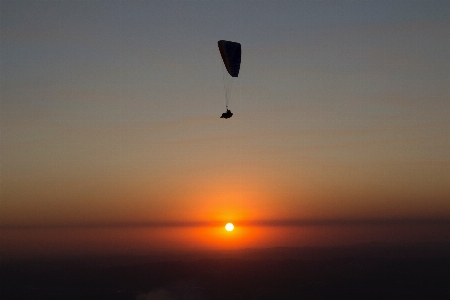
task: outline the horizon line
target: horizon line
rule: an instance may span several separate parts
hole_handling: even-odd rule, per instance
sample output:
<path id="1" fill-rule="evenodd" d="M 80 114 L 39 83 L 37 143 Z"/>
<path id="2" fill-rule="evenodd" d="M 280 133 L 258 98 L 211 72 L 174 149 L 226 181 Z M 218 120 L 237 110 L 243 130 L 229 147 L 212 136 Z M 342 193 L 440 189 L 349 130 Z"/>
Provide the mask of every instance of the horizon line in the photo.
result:
<path id="1" fill-rule="evenodd" d="M 377 218 L 365 219 L 361 218 L 355 219 L 301 219 L 261 220 L 251 220 L 231 221 L 235 226 L 256 227 L 298 227 L 321 226 L 372 226 L 395 225 L 450 225 L 450 218 L 444 218 Z M 149 221 L 145 222 L 93 222 L 79 223 L 59 224 L 55 223 L 51 224 L 0 224 L 0 230 L 11 229 L 58 229 L 71 228 L 75 229 L 102 228 L 139 228 L 137 227 L 160 228 L 179 227 L 183 228 L 190 227 L 214 227 L 225 226 L 226 221 Z"/>

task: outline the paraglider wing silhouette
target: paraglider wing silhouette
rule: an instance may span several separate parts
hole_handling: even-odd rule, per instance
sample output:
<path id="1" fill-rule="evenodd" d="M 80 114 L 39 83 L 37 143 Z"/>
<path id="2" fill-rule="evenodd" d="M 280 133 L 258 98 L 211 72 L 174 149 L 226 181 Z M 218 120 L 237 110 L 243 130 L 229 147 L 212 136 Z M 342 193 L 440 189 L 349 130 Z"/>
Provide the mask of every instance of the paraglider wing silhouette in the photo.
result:
<path id="1" fill-rule="evenodd" d="M 227 71 L 233 77 L 238 77 L 240 69 L 241 59 L 241 45 L 240 43 L 222 40 L 221 39 L 218 43 L 219 50 L 223 61 Z"/>

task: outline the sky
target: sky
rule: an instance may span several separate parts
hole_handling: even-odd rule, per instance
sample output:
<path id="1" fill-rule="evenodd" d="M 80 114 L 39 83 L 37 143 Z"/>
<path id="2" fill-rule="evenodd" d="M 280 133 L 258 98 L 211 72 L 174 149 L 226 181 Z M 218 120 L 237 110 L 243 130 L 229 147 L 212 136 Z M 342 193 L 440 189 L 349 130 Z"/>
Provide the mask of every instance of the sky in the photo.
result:
<path id="1" fill-rule="evenodd" d="M 450 240 L 450 7 L 448 1 L 19 1 L 0 1 L 1 51 L 1 93 L 0 114 L 1 136 L 0 237 L 2 255 L 133 252 L 172 249 L 216 249 L 353 244 L 375 242 L 441 242 Z M 229 107 L 235 116 L 227 120 L 218 118 L 226 110 L 222 62 L 216 41 L 232 40 L 242 44 L 242 61 L 239 77 L 234 79 Z M 236 224 L 234 232 L 226 232 L 223 227 L 228 221 Z"/>

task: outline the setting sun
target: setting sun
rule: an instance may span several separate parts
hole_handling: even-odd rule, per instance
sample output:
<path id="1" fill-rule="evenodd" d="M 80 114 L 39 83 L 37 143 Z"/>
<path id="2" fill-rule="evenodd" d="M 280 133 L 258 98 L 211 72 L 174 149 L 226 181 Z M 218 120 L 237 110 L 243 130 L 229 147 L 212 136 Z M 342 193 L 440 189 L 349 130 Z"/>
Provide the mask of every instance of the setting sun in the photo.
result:
<path id="1" fill-rule="evenodd" d="M 228 231 L 232 231 L 234 229 L 234 225 L 232 223 L 228 223 L 225 225 L 225 229 Z"/>

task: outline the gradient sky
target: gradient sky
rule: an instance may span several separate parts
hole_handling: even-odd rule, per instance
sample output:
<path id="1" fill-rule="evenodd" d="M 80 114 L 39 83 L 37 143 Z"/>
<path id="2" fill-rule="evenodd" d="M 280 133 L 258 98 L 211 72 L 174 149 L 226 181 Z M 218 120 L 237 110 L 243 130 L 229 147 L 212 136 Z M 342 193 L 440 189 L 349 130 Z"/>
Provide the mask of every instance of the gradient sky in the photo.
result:
<path id="1" fill-rule="evenodd" d="M 1 185 L 0 222 L 4 252 L 28 248 L 43 252 L 58 249 L 116 249 L 164 247 L 249 247 L 351 243 L 377 241 L 449 241 L 450 197 L 450 1 L 5 1 L 1 1 Z M 242 43 L 242 62 L 239 77 L 234 82 L 230 107 L 235 116 L 227 121 L 219 118 L 225 110 L 222 64 L 216 41 L 223 39 Z M 234 233 L 225 233 L 222 226 L 231 220 L 236 226 Z"/>

